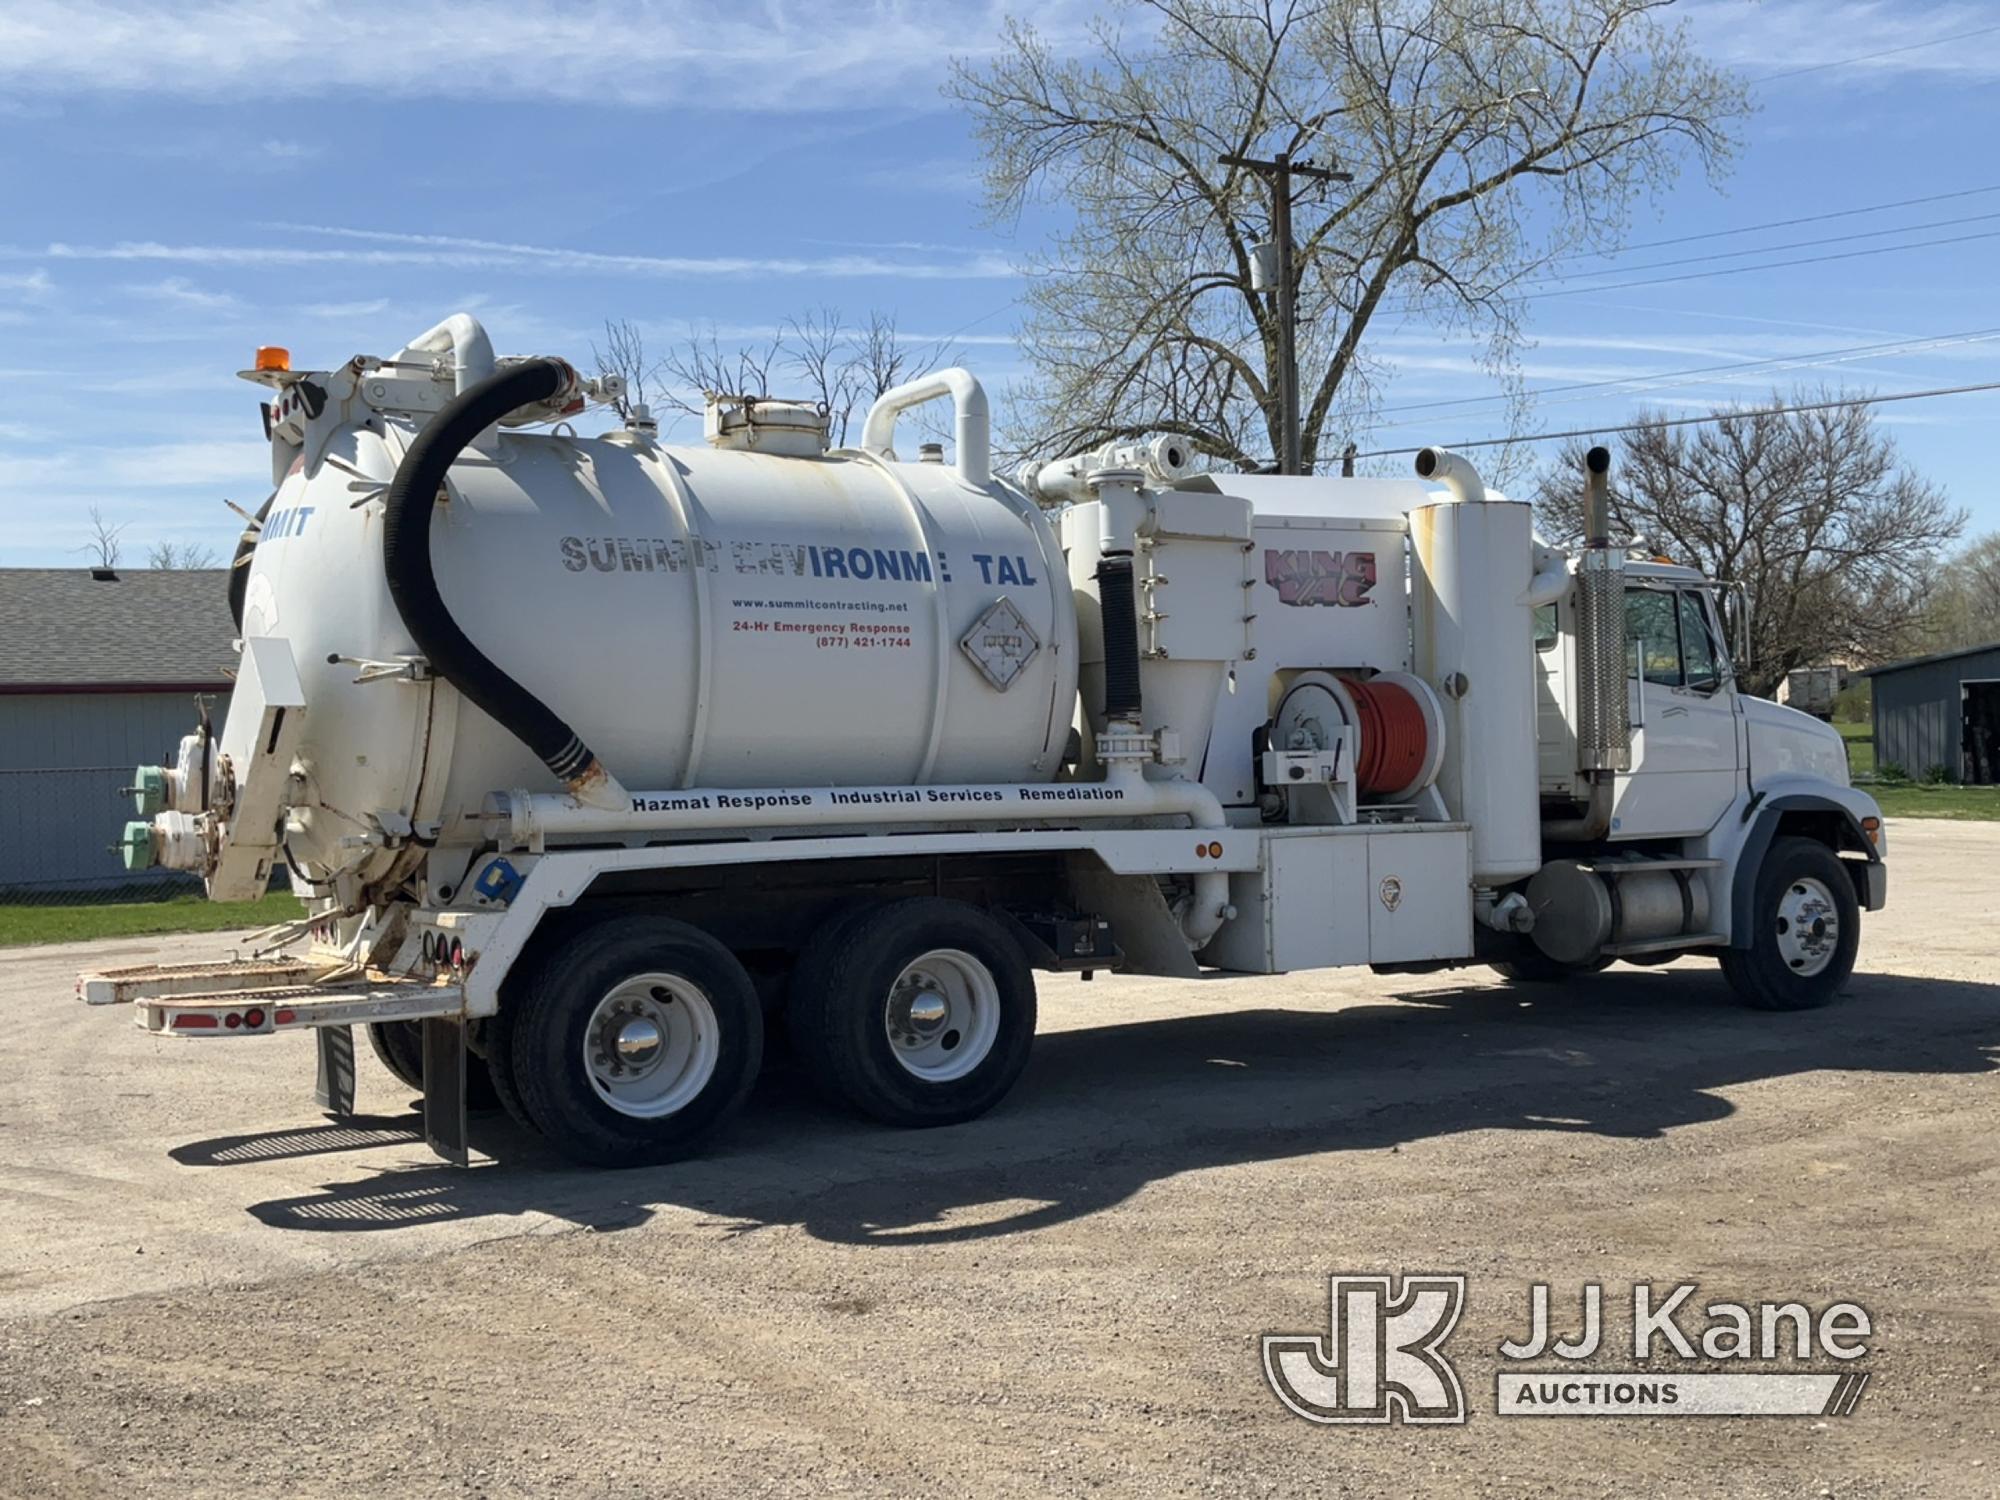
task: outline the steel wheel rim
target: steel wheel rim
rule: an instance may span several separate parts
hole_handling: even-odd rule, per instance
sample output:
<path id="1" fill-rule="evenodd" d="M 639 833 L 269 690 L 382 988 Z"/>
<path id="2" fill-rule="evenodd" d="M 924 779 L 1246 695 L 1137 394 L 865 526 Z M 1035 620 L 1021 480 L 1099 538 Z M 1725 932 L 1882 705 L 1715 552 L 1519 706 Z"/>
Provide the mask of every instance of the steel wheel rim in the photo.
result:
<path id="1" fill-rule="evenodd" d="M 1815 877 L 1801 877 L 1790 882 L 1780 897 L 1774 921 L 1777 954 L 1791 972 L 1801 977 L 1815 977 L 1833 962 L 1839 946 L 1840 933 L 1838 908 L 1829 887 Z"/>
<path id="2" fill-rule="evenodd" d="M 892 985 L 884 1007 L 884 1026 L 894 1058 L 905 1071 L 929 1084 L 959 1080 L 977 1069 L 990 1054 L 1001 1030 L 999 984 L 988 966 L 974 955 L 958 949 L 932 949 L 909 962 Z"/>
<path id="3" fill-rule="evenodd" d="M 582 1045 L 584 1066 L 599 1100 L 620 1114 L 639 1119 L 658 1119 L 677 1113 L 699 1095 L 715 1074 L 720 1054 L 720 1027 L 714 1007 L 705 992 L 683 976 L 651 971 L 622 981 L 597 1002 L 585 1027 Z"/>

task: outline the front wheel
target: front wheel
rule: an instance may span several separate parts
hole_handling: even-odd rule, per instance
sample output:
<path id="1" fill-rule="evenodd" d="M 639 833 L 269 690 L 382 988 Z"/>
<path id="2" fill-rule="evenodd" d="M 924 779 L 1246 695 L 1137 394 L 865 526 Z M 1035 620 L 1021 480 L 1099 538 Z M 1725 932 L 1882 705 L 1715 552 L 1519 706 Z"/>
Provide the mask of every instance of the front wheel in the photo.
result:
<path id="1" fill-rule="evenodd" d="M 1764 1010 L 1803 1010 L 1828 1004 L 1850 978 L 1858 951 L 1860 911 L 1853 883 L 1844 864 L 1826 845 L 1798 836 L 1775 840 L 1756 873 L 1748 946 L 1724 949 L 1720 961 L 1724 975 L 1745 1005 Z"/>
<path id="2" fill-rule="evenodd" d="M 584 1164 L 623 1167 L 684 1158 L 728 1121 L 742 1104 L 758 1072 L 763 1048 L 763 1018 L 755 987 L 739 961 L 715 939 L 691 926 L 665 918 L 637 916 L 609 919 L 586 927 L 544 956 L 523 988 L 509 1032 L 511 1077 L 525 1111 L 559 1152 Z"/>
<path id="3" fill-rule="evenodd" d="M 797 1049 L 823 1094 L 881 1122 L 907 1126 L 941 1125 L 972 1119 L 994 1106 L 1015 1083 L 1028 1060 L 1037 1018 L 1033 976 L 1017 942 L 995 918 L 963 902 L 919 897 L 835 918 L 810 942 L 795 971 L 787 1017 Z"/>

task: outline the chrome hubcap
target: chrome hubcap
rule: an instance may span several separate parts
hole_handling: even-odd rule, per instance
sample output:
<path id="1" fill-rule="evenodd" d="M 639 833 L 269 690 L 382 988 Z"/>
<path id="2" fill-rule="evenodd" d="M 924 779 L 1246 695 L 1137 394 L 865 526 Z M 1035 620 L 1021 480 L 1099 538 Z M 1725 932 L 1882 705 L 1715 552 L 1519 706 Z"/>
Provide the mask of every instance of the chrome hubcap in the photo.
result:
<path id="1" fill-rule="evenodd" d="M 650 1066 L 657 1058 L 665 1044 L 665 1032 L 659 1024 L 643 1016 L 631 1016 L 620 1025 L 613 1040 L 613 1050 L 616 1060 L 625 1067 L 636 1070 Z"/>
<path id="2" fill-rule="evenodd" d="M 720 1030 L 714 1008 L 705 993 L 681 975 L 648 972 L 622 982 L 599 1001 L 585 1027 L 582 1058 L 599 1099 L 615 1111 L 636 1118 L 660 1118 L 682 1109 L 702 1091 L 714 1074 L 719 1057 Z"/>
<path id="3" fill-rule="evenodd" d="M 928 1082 L 949 1082 L 976 1070 L 991 1052 L 1000 1028 L 998 983 L 983 961 L 959 949 L 938 949 L 923 954 L 906 966 L 895 982 L 885 1004 L 884 1023 L 894 1057 L 906 1071 Z"/>
<path id="4" fill-rule="evenodd" d="M 1838 909 L 1829 888 L 1816 878 L 1806 877 L 1792 882 L 1779 899 L 1775 923 L 1777 953 L 1791 971 L 1803 977 L 1815 976 L 1832 962 L 1839 945 Z"/>

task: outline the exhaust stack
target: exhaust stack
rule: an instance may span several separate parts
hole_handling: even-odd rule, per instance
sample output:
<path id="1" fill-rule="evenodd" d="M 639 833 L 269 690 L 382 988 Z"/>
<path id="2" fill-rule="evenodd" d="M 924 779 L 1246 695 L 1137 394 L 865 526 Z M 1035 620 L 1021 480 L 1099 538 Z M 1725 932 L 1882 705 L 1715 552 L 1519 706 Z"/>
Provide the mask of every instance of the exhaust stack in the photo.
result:
<path id="1" fill-rule="evenodd" d="M 1578 570 L 1579 769 L 1590 776 L 1631 770 L 1629 705 L 1626 679 L 1624 550 L 1612 543 L 1608 490 L 1609 450 L 1594 446 L 1586 457 L 1584 522 L 1585 546 Z"/>
<path id="2" fill-rule="evenodd" d="M 1625 626 L 1625 553 L 1612 542 L 1608 488 L 1609 450 L 1601 446 L 1591 448 L 1586 456 L 1584 503 L 1584 545 L 1577 570 L 1577 730 L 1578 770 L 1591 785 L 1586 810 L 1580 815 L 1543 820 L 1543 843 L 1595 843 L 1609 832 L 1613 814 L 1616 775 L 1631 768 L 1630 713 L 1627 685 Z"/>

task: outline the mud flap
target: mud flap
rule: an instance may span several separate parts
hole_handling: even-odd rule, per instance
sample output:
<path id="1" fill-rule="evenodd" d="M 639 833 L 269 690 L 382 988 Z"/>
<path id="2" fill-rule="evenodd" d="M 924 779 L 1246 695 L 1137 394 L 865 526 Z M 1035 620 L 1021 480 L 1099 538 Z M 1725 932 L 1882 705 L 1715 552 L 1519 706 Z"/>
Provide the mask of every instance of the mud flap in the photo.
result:
<path id="1" fill-rule="evenodd" d="M 456 1166 L 468 1165 L 467 1096 L 467 1052 L 463 1022 L 455 1017 L 427 1017 L 422 1023 L 423 1107 L 426 1144 L 440 1157 Z"/>
<path id="2" fill-rule="evenodd" d="M 315 1100 L 322 1111 L 337 1119 L 349 1119 L 354 1115 L 356 1071 L 352 1027 L 345 1025 L 316 1027 L 317 1069 Z"/>

